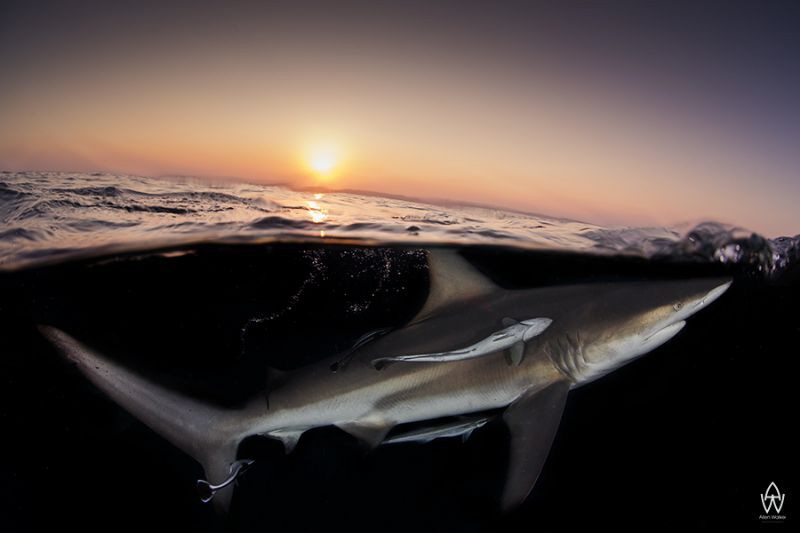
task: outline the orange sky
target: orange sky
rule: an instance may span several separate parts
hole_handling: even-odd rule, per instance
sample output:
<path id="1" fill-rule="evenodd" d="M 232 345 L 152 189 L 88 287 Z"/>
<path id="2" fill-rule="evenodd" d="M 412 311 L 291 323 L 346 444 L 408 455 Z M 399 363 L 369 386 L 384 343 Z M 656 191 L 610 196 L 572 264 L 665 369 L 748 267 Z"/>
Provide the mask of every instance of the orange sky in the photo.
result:
<path id="1" fill-rule="evenodd" d="M 497 205 L 601 223 L 647 225 L 709 219 L 735 223 L 773 236 L 800 232 L 800 216 L 796 207 L 799 162 L 789 145 L 752 133 L 751 116 L 706 91 L 685 92 L 685 73 L 676 87 L 655 84 L 650 73 L 629 65 L 622 69 L 588 68 L 551 38 L 541 46 L 503 48 L 501 27 L 490 46 L 466 30 L 479 19 L 458 21 L 460 33 L 441 30 L 448 18 L 434 18 L 421 28 L 380 16 L 359 26 L 358 18 L 348 17 L 346 27 L 289 10 L 242 25 L 235 31 L 207 34 L 209 21 L 200 16 L 183 33 L 109 32 L 105 18 L 84 23 L 76 42 L 56 31 L 33 49 L 17 43 L 0 60 L 0 73 L 14 74 L 0 88 L 0 168 L 11 170 L 91 170 L 157 175 L 237 176 L 248 180 L 367 190 Z M 311 154 L 320 144 L 336 154 L 337 163 L 323 180 L 309 167 Z M 30 13 L 19 10 L 14 28 L 30 23 Z"/>

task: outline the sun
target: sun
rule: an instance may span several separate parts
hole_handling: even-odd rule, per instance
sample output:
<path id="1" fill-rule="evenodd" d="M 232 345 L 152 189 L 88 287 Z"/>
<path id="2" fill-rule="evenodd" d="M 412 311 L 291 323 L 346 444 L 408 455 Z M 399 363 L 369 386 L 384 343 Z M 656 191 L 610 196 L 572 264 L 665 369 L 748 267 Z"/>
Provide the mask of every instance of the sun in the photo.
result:
<path id="1" fill-rule="evenodd" d="M 330 150 L 316 150 L 311 153 L 309 160 L 311 168 L 316 172 L 325 174 L 331 172 L 337 164 L 338 157 Z"/>
<path id="2" fill-rule="evenodd" d="M 332 144 L 318 144 L 310 147 L 307 152 L 306 161 L 309 168 L 316 178 L 323 180 L 333 178 L 341 163 L 341 152 L 339 148 Z"/>

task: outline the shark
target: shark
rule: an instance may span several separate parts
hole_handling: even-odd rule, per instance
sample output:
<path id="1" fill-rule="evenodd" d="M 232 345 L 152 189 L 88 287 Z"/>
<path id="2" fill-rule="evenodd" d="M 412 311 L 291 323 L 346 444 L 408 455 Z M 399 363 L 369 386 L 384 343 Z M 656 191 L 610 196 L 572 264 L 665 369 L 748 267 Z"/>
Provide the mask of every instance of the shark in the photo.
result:
<path id="1" fill-rule="evenodd" d="M 264 393 L 237 409 L 223 408 L 169 389 L 101 354 L 55 327 L 42 325 L 39 331 L 99 389 L 161 436 L 200 463 L 208 480 L 197 481 L 205 488 L 203 500 L 212 500 L 218 509 L 227 511 L 233 495 L 235 475 L 249 463 L 237 457 L 240 442 L 256 434 L 280 440 L 289 454 L 307 429 L 336 425 L 371 449 L 383 443 L 426 442 L 438 437 L 466 436 L 487 422 L 482 413 L 496 413 L 509 430 L 509 461 L 499 507 L 507 511 L 521 504 L 531 492 L 548 455 L 570 390 L 595 380 L 666 343 L 683 329 L 687 318 L 708 306 L 725 292 L 733 281 L 728 278 L 601 282 L 511 290 L 499 287 L 454 249 L 427 249 L 429 292 L 423 307 L 402 327 L 363 337 L 342 366 L 337 354 L 291 372 L 270 370 Z M 424 429 L 388 435 L 415 423 L 428 423 Z M 393 363 L 377 367 L 376 362 L 389 360 Z M 450 419 L 437 428 L 437 421 Z"/>

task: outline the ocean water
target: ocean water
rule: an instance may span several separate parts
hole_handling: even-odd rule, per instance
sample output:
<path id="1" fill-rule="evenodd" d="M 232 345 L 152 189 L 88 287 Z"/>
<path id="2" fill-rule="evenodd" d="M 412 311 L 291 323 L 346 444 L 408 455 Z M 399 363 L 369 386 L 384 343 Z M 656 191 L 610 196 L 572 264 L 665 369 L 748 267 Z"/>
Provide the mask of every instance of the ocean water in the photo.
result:
<path id="1" fill-rule="evenodd" d="M 708 221 L 675 228 L 608 228 L 588 223 L 473 206 L 442 205 L 354 193 L 297 191 L 275 186 L 100 174 L 7 172 L 0 174 L 0 291 L 2 463 L 0 467 L 0 517 L 16 531 L 60 524 L 103 529 L 119 524 L 213 531 L 353 529 L 357 530 L 526 531 L 587 527 L 639 528 L 653 526 L 717 528 L 760 525 L 761 495 L 772 481 L 789 494 L 797 489 L 794 384 L 800 316 L 797 310 L 800 236 L 768 239 L 745 229 Z M 257 462 L 239 481 L 231 513 L 222 517 L 195 495 L 193 482 L 203 474 L 199 466 L 100 393 L 39 335 L 36 324 L 53 324 L 152 380 L 211 403 L 235 408 L 264 391 L 269 366 L 290 371 L 349 349 L 366 331 L 400 326 L 417 312 L 428 292 L 425 248 L 452 247 L 503 288 L 522 288 L 617 281 L 729 276 L 735 283 L 719 301 L 690 319 L 684 331 L 657 350 L 598 381 L 572 391 L 550 457 L 530 497 L 521 508 L 507 515 L 496 512 L 507 460 L 507 432 L 500 422 L 490 422 L 464 443 L 459 439 L 381 447 L 368 454 L 337 428 L 308 431 L 290 456 L 272 439 L 252 438 L 242 444 L 239 454 Z M 790 500 L 784 512 L 792 520 Z"/>
<path id="2" fill-rule="evenodd" d="M 589 223 L 490 208 L 432 204 L 417 201 L 352 193 L 328 193 L 298 192 L 284 187 L 235 183 L 211 183 L 188 178 L 158 179 L 135 176 L 42 172 L 15 173 L 6 171 L 0 174 L 0 268 L 9 269 L 85 256 L 123 252 L 138 249 L 171 248 L 199 243 L 254 244 L 269 242 L 305 242 L 314 245 L 332 243 L 418 247 L 437 245 L 506 247 L 514 249 L 624 256 L 637 256 L 642 258 L 744 264 L 769 275 L 778 272 L 800 257 L 800 236 L 779 238 L 771 241 L 743 228 L 711 222 L 672 228 L 607 228 Z"/>

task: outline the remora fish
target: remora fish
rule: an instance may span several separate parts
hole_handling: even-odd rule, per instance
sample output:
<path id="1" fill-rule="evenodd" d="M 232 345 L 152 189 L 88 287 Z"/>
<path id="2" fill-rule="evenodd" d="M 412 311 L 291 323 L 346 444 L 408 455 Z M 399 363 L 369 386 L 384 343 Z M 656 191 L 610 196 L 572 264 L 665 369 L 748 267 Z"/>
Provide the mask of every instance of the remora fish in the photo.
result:
<path id="1" fill-rule="evenodd" d="M 420 428 L 386 438 L 381 444 L 395 444 L 417 442 L 426 443 L 436 439 L 441 438 L 461 436 L 463 440 L 467 440 L 473 431 L 483 426 L 490 421 L 492 417 L 488 415 L 479 415 L 477 416 L 467 417 L 452 422 L 428 426 Z"/>
<path id="2" fill-rule="evenodd" d="M 221 486 L 229 480 L 240 442 L 250 435 L 265 435 L 282 440 L 288 454 L 306 430 L 333 424 L 369 445 L 379 445 L 394 425 L 505 408 L 503 418 L 511 434 L 508 473 L 501 504 L 505 510 L 521 503 L 533 487 L 551 446 L 570 389 L 598 378 L 665 343 L 685 326 L 684 320 L 722 295 L 731 283 L 728 279 L 603 283 L 507 291 L 493 284 L 454 251 L 435 250 L 428 252 L 430 291 L 423 309 L 406 325 L 363 345 L 352 354 L 346 371 L 334 373 L 337 355 L 290 373 L 274 373 L 267 402 L 262 394 L 241 410 L 226 410 L 173 392 L 103 357 L 58 329 L 42 326 L 41 331 L 100 389 L 158 433 L 202 464 L 210 485 Z M 502 351 L 459 361 L 394 364 L 379 372 L 371 363 L 385 354 L 445 352 L 483 340 L 501 327 L 503 317 L 538 317 L 551 318 L 550 327 L 524 345 L 525 359 L 517 366 L 508 364 Z M 221 509 L 227 508 L 234 490 L 230 484 L 219 489 L 213 502 Z"/>
<path id="3" fill-rule="evenodd" d="M 519 366 L 524 356 L 524 343 L 543 332 L 553 321 L 548 318 L 537 318 L 520 321 L 505 317 L 502 322 L 505 328 L 492 334 L 478 342 L 465 348 L 443 352 L 391 356 L 374 359 L 373 364 L 377 369 L 381 369 L 391 362 L 445 362 L 462 360 L 487 355 L 491 353 L 508 349 L 510 362 Z"/>

